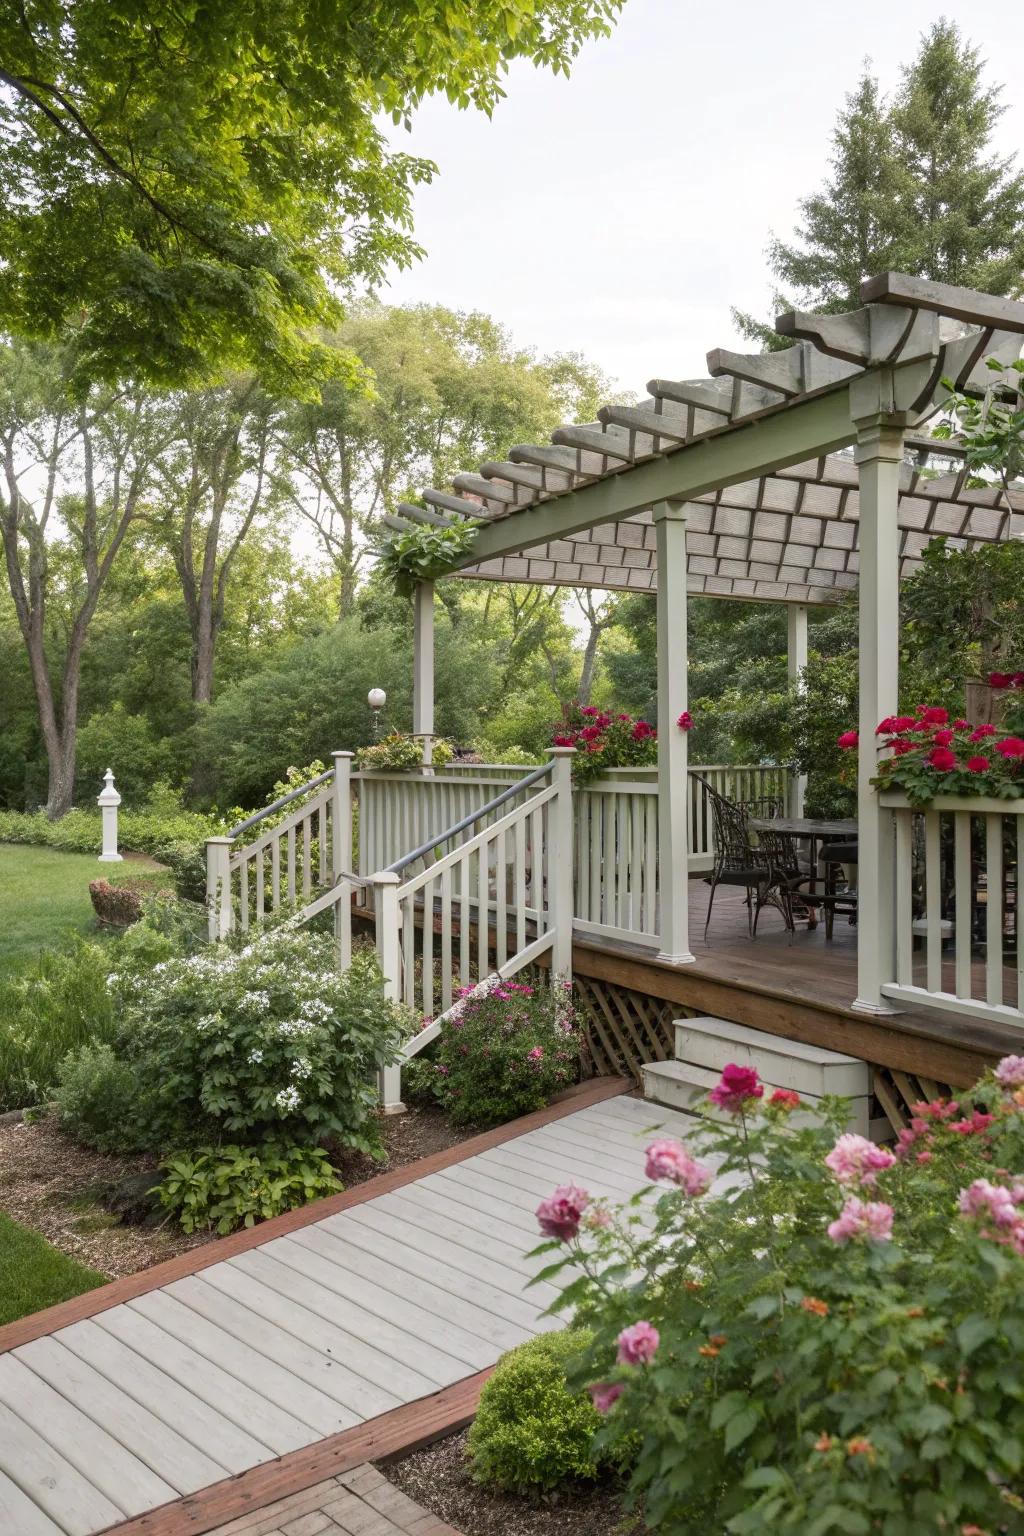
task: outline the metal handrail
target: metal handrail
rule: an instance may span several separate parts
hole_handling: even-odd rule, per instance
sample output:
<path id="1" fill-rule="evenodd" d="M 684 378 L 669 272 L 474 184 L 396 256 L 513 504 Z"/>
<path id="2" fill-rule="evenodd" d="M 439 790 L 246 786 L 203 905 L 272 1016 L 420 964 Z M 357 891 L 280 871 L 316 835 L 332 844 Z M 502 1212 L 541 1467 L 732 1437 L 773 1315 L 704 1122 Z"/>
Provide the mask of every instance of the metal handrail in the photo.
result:
<path id="1" fill-rule="evenodd" d="M 254 826 L 274 812 L 281 809 L 296 799 L 313 791 L 334 777 L 334 769 L 329 769 L 307 784 L 295 789 L 233 827 L 227 835 L 233 839 Z"/>
<path id="2" fill-rule="evenodd" d="M 420 847 L 385 867 L 385 872 L 397 874 L 460 832 L 466 830 L 483 817 L 506 803 L 524 790 L 531 787 L 552 772 L 553 760 L 544 764 L 488 802 Z"/>

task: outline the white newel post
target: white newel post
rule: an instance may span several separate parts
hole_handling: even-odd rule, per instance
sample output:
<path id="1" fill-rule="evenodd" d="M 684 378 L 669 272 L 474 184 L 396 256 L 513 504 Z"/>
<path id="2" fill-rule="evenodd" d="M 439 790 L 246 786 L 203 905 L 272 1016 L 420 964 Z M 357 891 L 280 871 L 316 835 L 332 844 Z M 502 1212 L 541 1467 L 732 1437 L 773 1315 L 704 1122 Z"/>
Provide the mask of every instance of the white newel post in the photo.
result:
<path id="1" fill-rule="evenodd" d="M 853 1008 L 870 1013 L 895 1012 L 879 990 L 883 984 L 895 980 L 894 894 L 895 844 L 893 816 L 882 808 L 871 782 L 877 771 L 876 728 L 879 720 L 898 711 L 898 642 L 899 556 L 898 503 L 900 470 L 903 454 L 903 426 L 885 415 L 858 420 L 856 454 L 860 481 L 858 830 L 858 986 Z"/>
<path id="2" fill-rule="evenodd" d="M 233 840 L 225 835 L 208 839 L 206 845 L 208 932 L 209 941 L 213 943 L 228 936 L 232 930 L 233 924 L 230 872 L 230 853 Z"/>
<path id="3" fill-rule="evenodd" d="M 413 735 L 422 739 L 424 765 L 429 765 L 432 760 L 432 743 L 434 732 L 434 582 L 423 581 L 416 584 L 414 599 L 414 637 L 413 722 Z"/>
<path id="4" fill-rule="evenodd" d="M 376 952 L 383 978 L 384 996 L 396 1003 L 401 1000 L 399 907 L 397 895 L 400 881 L 397 873 L 384 870 L 371 877 L 375 895 Z M 379 1074 L 379 1091 L 381 1106 L 385 1114 L 401 1113 L 405 1107 L 401 1099 L 401 1066 L 396 1064 L 382 1069 Z"/>
<path id="5" fill-rule="evenodd" d="M 551 803 L 548 823 L 549 839 L 547 866 L 549 912 L 553 930 L 551 974 L 569 982 L 572 978 L 574 895 L 573 873 L 574 867 L 572 788 L 572 763 L 576 750 L 571 747 L 557 747 L 550 750 L 553 762 L 552 782 L 557 794 Z"/>
<path id="6" fill-rule="evenodd" d="M 334 776 L 332 796 L 332 876 L 336 885 L 342 872 L 351 872 L 353 856 L 353 832 L 351 786 L 352 752 L 337 751 L 332 753 Z M 346 880 L 341 886 L 341 898 L 335 905 L 335 933 L 339 965 L 345 971 L 351 963 L 352 945 L 352 888 Z"/>
<path id="7" fill-rule="evenodd" d="M 808 659 L 808 607 L 802 604 L 787 604 L 787 671 L 789 684 L 801 694 L 805 692 L 804 672 Z M 804 814 L 807 780 L 806 774 L 794 773 L 790 789 L 790 815 L 801 818 Z"/>
<path id="8" fill-rule="evenodd" d="M 686 513 L 683 505 L 661 502 L 653 507 L 657 549 L 658 816 L 658 836 L 660 958 L 677 963 L 693 963 L 689 945 L 688 888 L 688 733 L 677 726 L 678 718 L 687 708 L 688 682 Z"/>
<path id="9" fill-rule="evenodd" d="M 102 850 L 99 858 L 99 862 L 119 862 L 123 859 L 118 850 L 118 808 L 121 802 L 121 797 L 114 785 L 114 777 L 112 769 L 108 767 L 104 776 L 104 787 L 97 799 L 97 804 L 101 808 L 102 830 Z"/>

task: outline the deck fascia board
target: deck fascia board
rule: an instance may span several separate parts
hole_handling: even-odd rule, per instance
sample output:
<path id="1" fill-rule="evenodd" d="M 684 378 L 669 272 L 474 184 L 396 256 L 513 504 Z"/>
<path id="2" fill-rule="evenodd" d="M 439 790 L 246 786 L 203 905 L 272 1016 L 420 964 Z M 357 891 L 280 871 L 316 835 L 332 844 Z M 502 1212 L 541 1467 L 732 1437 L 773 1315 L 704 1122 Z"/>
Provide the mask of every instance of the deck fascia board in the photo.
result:
<path id="1" fill-rule="evenodd" d="M 475 1136 L 452 1147 L 384 1173 L 351 1188 L 204 1245 L 56 1305 L 0 1327 L 0 1355 L 49 1334 L 245 1252 L 405 1186 L 432 1173 L 440 1172 L 512 1139 L 592 1105 L 631 1091 L 633 1084 L 622 1077 L 600 1077 L 581 1083 L 545 1108 Z"/>

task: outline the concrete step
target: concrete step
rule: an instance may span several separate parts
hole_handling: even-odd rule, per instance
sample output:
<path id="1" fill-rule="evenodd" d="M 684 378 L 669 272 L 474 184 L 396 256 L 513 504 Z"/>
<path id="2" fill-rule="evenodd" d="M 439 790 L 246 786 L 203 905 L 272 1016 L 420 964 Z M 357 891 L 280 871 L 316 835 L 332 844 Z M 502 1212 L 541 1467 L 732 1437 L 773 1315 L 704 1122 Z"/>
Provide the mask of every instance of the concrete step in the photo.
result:
<path id="1" fill-rule="evenodd" d="M 710 1070 L 717 1076 L 728 1063 L 755 1067 L 766 1086 L 788 1088 L 806 1096 L 820 1097 L 828 1092 L 856 1098 L 870 1094 L 870 1070 L 867 1063 L 848 1055 L 768 1033 L 712 1016 L 678 1020 L 675 1024 L 675 1060 Z"/>
<path id="2" fill-rule="evenodd" d="M 654 1103 L 686 1113 L 700 1115 L 708 1114 L 706 1096 L 719 1080 L 720 1070 L 712 1070 L 684 1062 L 670 1061 L 647 1064 L 642 1067 L 644 1096 Z M 866 1094 L 850 1098 L 850 1115 L 846 1129 L 879 1140 L 881 1128 L 871 1124 L 869 1114 L 869 1100 Z M 805 1092 L 800 1095 L 811 1110 L 819 1102 L 820 1096 Z M 774 1087 L 791 1086 L 780 1082 L 766 1086 L 767 1093 Z M 799 1110 L 794 1118 L 799 1122 Z"/>

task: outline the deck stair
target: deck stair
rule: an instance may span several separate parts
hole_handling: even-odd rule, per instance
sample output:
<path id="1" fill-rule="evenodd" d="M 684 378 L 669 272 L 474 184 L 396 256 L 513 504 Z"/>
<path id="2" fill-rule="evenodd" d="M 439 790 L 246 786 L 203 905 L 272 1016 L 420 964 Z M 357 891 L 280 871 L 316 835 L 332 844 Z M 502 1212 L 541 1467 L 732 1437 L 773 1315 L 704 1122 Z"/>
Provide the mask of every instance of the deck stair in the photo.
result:
<path id="1" fill-rule="evenodd" d="M 679 1019 L 675 1024 L 675 1059 L 643 1066 L 644 1095 L 650 1100 L 684 1112 L 695 1112 L 718 1079 L 723 1067 L 732 1062 L 755 1068 L 769 1091 L 776 1088 L 793 1089 L 812 1107 L 826 1094 L 838 1094 L 851 1099 L 850 1129 L 865 1136 L 871 1133 L 870 1103 L 871 1085 L 869 1065 L 857 1058 L 710 1016 Z"/>

